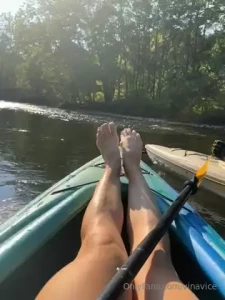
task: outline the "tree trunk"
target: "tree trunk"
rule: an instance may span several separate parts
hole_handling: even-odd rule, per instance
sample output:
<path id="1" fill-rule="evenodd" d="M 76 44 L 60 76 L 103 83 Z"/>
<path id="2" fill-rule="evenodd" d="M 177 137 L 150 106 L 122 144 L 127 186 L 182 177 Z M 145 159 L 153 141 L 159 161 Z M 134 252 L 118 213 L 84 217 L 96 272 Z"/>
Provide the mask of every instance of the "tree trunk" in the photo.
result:
<path id="1" fill-rule="evenodd" d="M 118 92 L 117 99 L 120 100 L 121 89 L 120 84 L 121 86 L 121 73 L 122 59 L 122 55 L 120 55 L 119 70 L 118 86 Z"/>
<path id="2" fill-rule="evenodd" d="M 110 81 L 104 80 L 103 83 L 103 89 L 104 93 L 105 103 L 109 104 L 112 103 L 114 92 L 114 87 L 113 83 L 108 82 Z"/>
<path id="3" fill-rule="evenodd" d="M 156 79 L 157 68 L 158 56 L 158 29 L 156 30 L 155 39 L 155 46 L 154 65 L 153 79 L 152 90 L 152 99 L 155 100 L 155 95 Z"/>
<path id="4" fill-rule="evenodd" d="M 127 66 L 127 61 L 125 58 L 125 97 L 127 97 L 128 89 L 128 81 Z"/>

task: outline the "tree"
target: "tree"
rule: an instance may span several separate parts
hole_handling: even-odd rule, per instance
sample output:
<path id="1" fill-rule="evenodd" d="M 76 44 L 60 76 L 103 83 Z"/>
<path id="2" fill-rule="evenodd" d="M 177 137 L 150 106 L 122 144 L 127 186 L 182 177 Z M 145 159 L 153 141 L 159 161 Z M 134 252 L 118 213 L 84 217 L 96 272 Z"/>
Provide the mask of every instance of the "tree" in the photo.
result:
<path id="1" fill-rule="evenodd" d="M 225 83 L 224 79 L 225 17 L 225 6 L 222 0 L 159 0 L 155 1 L 135 0 L 96 1 L 90 0 L 27 0 L 27 2 L 13 18 L 10 14 L 5 14 L 0 17 L 0 88 L 18 87 L 50 100 L 51 105 L 58 105 L 62 103 L 92 103 L 100 99 L 107 104 L 134 106 L 150 106 L 152 112 L 164 112 L 168 115 L 174 115 L 185 110 L 190 114 L 201 114 L 224 109 L 224 91 Z"/>
<path id="2" fill-rule="evenodd" d="M 11 14 L 1 14 L 0 17 L 0 89 L 5 89 L 14 88 L 16 85 L 16 65 L 20 62 L 19 57 L 16 52 L 14 48 L 13 29 L 13 18 Z"/>

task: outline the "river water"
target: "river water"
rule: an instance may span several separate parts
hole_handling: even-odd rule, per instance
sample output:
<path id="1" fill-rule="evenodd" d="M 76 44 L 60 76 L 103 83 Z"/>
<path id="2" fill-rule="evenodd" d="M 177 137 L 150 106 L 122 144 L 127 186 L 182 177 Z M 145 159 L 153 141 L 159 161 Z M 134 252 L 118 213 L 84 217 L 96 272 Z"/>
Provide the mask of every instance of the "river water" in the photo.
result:
<path id="1" fill-rule="evenodd" d="M 103 122 L 114 121 L 120 130 L 128 125 L 139 131 L 145 143 L 159 144 L 171 147 L 179 147 L 209 154 L 212 143 L 216 139 L 225 140 L 225 128 L 221 127 L 186 125 L 157 120 L 118 116 L 72 112 L 53 108 L 42 107 L 31 105 L 0 101 L 0 224 L 4 222 L 34 198 L 53 184 L 86 162 L 100 154 L 95 145 L 95 135 L 97 126 Z M 217 231 L 225 238 L 225 200 L 207 191 L 201 190 L 189 202 L 204 216 Z M 159 165 L 153 163 L 144 155 L 143 160 L 149 164 L 178 191 L 182 188 L 183 180 L 177 175 Z"/>

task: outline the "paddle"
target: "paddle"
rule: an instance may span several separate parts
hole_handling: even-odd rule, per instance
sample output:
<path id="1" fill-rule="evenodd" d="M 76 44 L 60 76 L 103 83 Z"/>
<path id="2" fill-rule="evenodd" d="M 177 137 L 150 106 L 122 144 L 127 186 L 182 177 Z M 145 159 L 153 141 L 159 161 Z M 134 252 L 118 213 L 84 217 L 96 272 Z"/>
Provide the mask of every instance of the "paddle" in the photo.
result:
<path id="1" fill-rule="evenodd" d="M 181 209 L 190 196 L 196 193 L 199 187 L 202 180 L 206 174 L 211 157 L 209 157 L 205 164 L 196 172 L 194 176 L 190 181 L 186 182 L 184 188 L 177 198 L 162 217 L 158 223 L 154 228 L 144 239 L 128 259 L 127 261 L 118 271 L 106 287 L 102 294 L 99 296 L 98 300 L 108 300 L 117 299 L 124 291 L 126 287 L 130 284 L 144 264 L 158 243 L 164 235 L 175 218 L 178 214 Z"/>

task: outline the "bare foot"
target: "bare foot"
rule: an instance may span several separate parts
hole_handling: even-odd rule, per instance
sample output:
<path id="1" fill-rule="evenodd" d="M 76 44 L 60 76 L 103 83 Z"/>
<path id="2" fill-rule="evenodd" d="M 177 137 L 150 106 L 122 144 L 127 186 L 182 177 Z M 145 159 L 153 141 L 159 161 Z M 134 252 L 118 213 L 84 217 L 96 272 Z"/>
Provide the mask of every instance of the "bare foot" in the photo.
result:
<path id="1" fill-rule="evenodd" d="M 125 129 L 121 132 L 121 142 L 120 144 L 122 148 L 123 159 L 124 167 L 126 174 L 129 178 L 133 173 L 137 171 L 140 171 L 140 163 L 142 152 L 143 143 L 141 139 L 140 134 L 135 131 L 135 130 L 131 131 L 131 130 L 132 129 L 129 128 Z"/>
<path id="2" fill-rule="evenodd" d="M 97 131 L 96 140 L 97 147 L 98 147 L 105 161 L 106 166 L 108 166 L 112 169 L 115 170 L 115 169 L 119 171 L 121 167 L 121 163 L 119 149 L 119 138 L 117 134 L 117 130 L 115 124 L 111 122 L 112 123 L 106 123 L 99 127 Z"/>

